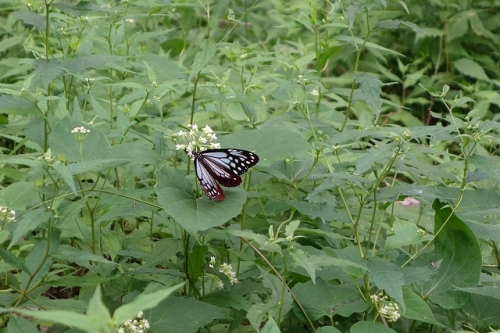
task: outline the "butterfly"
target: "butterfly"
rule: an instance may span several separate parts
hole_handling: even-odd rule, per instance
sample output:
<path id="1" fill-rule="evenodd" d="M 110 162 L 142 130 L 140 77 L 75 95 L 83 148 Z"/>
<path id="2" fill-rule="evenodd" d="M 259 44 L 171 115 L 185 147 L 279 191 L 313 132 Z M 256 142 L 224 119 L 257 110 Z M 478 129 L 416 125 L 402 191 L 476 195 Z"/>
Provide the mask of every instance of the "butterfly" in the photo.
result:
<path id="1" fill-rule="evenodd" d="M 241 184 L 242 180 L 240 176 L 250 168 L 258 163 L 259 157 L 255 154 L 249 151 L 238 149 L 229 148 L 227 149 L 211 149 L 200 152 L 193 152 L 195 171 L 200 185 L 206 195 L 212 200 L 225 200 L 225 195 L 220 185 L 228 187 L 235 187 Z"/>

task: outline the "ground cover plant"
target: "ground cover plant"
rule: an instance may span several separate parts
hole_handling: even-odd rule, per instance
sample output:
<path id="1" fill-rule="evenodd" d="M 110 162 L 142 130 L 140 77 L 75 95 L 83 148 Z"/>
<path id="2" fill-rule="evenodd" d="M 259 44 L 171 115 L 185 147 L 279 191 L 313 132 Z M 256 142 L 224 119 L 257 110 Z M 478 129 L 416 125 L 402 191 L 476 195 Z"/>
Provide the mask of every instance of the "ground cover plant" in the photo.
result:
<path id="1" fill-rule="evenodd" d="M 499 254 L 499 134 L 498 113 L 500 1 L 278 1 L 98 1 L 1 1 L 0 130 L 2 153 L 0 157 L 1 327 L 2 332 L 319 332 L 492 332 L 500 329 Z M 225 199 L 217 192 L 203 191 L 198 180 L 211 176 L 192 163 L 200 147 L 244 149 L 259 156 L 238 172 L 242 185 L 223 188 Z M 234 186 L 239 180 L 218 182 Z"/>

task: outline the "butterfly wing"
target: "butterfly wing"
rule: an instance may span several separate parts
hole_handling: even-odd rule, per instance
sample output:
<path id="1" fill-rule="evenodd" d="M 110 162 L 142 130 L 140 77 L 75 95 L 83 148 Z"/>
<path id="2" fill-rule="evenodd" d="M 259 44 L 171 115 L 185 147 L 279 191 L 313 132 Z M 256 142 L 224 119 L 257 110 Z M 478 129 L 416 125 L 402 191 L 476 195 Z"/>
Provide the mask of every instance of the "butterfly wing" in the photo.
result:
<path id="1" fill-rule="evenodd" d="M 259 157 L 250 151 L 234 149 L 212 149 L 198 153 L 194 153 L 195 157 L 195 166 L 197 177 L 202 188 L 209 198 L 212 200 L 216 199 L 223 200 L 224 196 L 223 192 L 217 182 L 226 187 L 234 187 L 239 185 L 242 181 L 240 176 L 251 167 L 258 163 Z"/>
<path id="2" fill-rule="evenodd" d="M 195 158 L 194 162 L 196 175 L 199 183 L 202 189 L 209 199 L 214 200 L 224 200 L 225 198 L 224 192 L 213 176 L 209 171 L 209 170 L 205 165 L 202 158 L 200 158 L 195 152 Z"/>

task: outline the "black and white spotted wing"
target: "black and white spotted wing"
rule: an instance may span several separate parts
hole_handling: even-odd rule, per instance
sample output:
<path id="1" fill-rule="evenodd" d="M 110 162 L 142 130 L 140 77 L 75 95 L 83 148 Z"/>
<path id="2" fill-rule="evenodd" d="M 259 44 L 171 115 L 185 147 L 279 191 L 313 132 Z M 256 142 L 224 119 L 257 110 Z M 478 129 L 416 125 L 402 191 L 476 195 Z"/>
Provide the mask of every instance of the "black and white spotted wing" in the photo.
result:
<path id="1" fill-rule="evenodd" d="M 241 175 L 247 171 L 251 167 L 258 163 L 259 157 L 255 154 L 249 151 L 229 148 L 230 149 L 212 149 L 201 152 L 193 152 L 194 158 L 195 171 L 200 185 L 207 196 L 212 200 L 225 200 L 225 195 L 220 185 L 228 187 L 236 187 L 242 182 Z"/>

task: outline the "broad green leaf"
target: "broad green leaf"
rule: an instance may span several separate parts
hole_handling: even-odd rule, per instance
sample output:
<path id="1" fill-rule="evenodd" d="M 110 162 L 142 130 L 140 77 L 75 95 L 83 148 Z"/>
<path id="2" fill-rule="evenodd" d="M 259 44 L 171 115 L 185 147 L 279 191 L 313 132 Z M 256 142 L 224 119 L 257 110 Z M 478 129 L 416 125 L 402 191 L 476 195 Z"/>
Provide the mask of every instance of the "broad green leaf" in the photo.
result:
<path id="1" fill-rule="evenodd" d="M 295 208 L 301 213 L 309 216 L 312 218 L 320 218 L 329 221 L 335 220 L 339 218 L 339 214 L 337 213 L 334 205 L 327 202 L 318 203 L 293 200 L 287 200 L 286 203 Z"/>
<path id="2" fill-rule="evenodd" d="M 34 61 L 34 66 L 36 75 L 34 79 L 36 80 L 40 80 L 45 88 L 54 80 L 60 78 L 66 74 L 64 69 L 63 64 L 60 60 L 54 59 L 38 59 Z"/>
<path id="3" fill-rule="evenodd" d="M 201 299 L 203 301 L 222 308 L 232 308 L 236 310 L 242 310 L 247 311 L 250 309 L 251 305 L 250 301 L 246 300 L 244 296 L 240 294 L 230 291 L 220 290 L 211 293 Z"/>
<path id="4" fill-rule="evenodd" d="M 399 19 L 394 20 L 390 19 L 391 20 L 385 20 L 381 21 L 378 23 L 378 27 L 384 29 L 389 29 L 391 30 L 398 29 L 400 25 L 406 26 L 413 30 L 415 33 L 424 34 L 425 30 L 420 28 L 415 24 L 411 22 L 399 20 Z"/>
<path id="5" fill-rule="evenodd" d="M 281 331 L 276 323 L 273 318 L 269 318 L 269 319 L 260 332 L 261 333 L 281 333 Z"/>
<path id="6" fill-rule="evenodd" d="M 71 174 L 71 173 L 66 166 L 59 161 L 57 161 L 51 165 L 57 172 L 59 175 L 66 183 L 70 188 L 74 195 L 77 195 L 77 192 L 73 178 Z"/>
<path id="7" fill-rule="evenodd" d="M 35 12 L 21 13 L 23 12 L 16 12 L 14 15 L 19 19 L 23 21 L 24 24 L 31 26 L 33 26 L 42 31 L 46 31 L 46 21 L 45 16 L 36 14 Z"/>
<path id="8" fill-rule="evenodd" d="M 109 265 L 119 265 L 116 263 L 111 261 L 104 258 L 100 255 L 96 255 L 82 250 L 77 249 L 68 245 L 62 244 L 56 253 L 52 254 L 52 257 L 58 259 L 67 261 L 73 263 L 77 264 L 84 267 L 89 267 L 91 262 L 95 263 L 99 263 Z"/>
<path id="9" fill-rule="evenodd" d="M 361 158 L 359 160 L 356 164 L 356 174 L 362 174 L 369 170 L 376 164 L 384 163 L 388 163 L 388 162 L 391 157 L 396 151 L 397 147 L 397 143 L 396 142 L 388 144 L 380 143 Z"/>
<path id="10" fill-rule="evenodd" d="M 40 115 L 40 112 L 33 103 L 24 98 L 20 97 L 16 97 L 8 95 L 2 95 L 0 98 L 0 109 L 2 113 L 11 114 L 24 115 L 22 116 L 33 115 Z"/>
<path id="11" fill-rule="evenodd" d="M 27 271 L 23 271 L 21 275 L 21 288 L 25 289 L 29 287 L 32 287 L 38 283 L 41 279 L 45 277 L 50 270 L 52 263 L 52 259 L 46 255 L 49 250 L 52 251 L 57 248 L 57 243 L 51 240 L 50 244 L 51 248 L 48 249 L 49 244 L 46 240 L 42 240 L 35 244 L 35 245 L 27 257 L 26 256 L 25 265 L 28 269 Z M 26 273 L 28 272 L 34 272 L 32 273 Z M 33 273 L 36 276 L 32 276 Z"/>
<path id="12" fill-rule="evenodd" d="M 383 290 L 400 304 L 403 312 L 407 311 L 406 310 L 405 300 L 404 302 L 402 286 L 404 287 L 403 274 L 397 266 L 389 261 L 376 257 L 372 257 L 368 262 L 369 274 L 374 285 L 381 290 Z"/>
<path id="13" fill-rule="evenodd" d="M 101 54 L 91 54 L 93 55 L 82 56 L 75 59 L 70 60 L 64 63 L 64 67 L 66 71 L 81 73 L 85 71 L 90 68 L 105 67 L 111 67 L 106 65 L 108 65 L 116 62 L 125 58 L 120 56 Z"/>
<path id="14" fill-rule="evenodd" d="M 350 333 L 397 333 L 394 330 L 380 323 L 371 321 L 357 321 L 350 329 Z"/>
<path id="15" fill-rule="evenodd" d="M 0 206 L 4 206 L 11 210 L 24 210 L 27 206 L 32 205 L 40 201 L 39 194 L 37 190 L 32 182 L 16 182 L 0 190 Z M 2 221 L 5 216 L 1 216 Z"/>
<path id="16" fill-rule="evenodd" d="M 270 317 L 269 314 L 276 310 L 276 304 L 271 303 L 256 303 L 247 311 L 246 317 L 256 332 L 260 331 L 261 323 L 265 321 Z"/>
<path id="17" fill-rule="evenodd" d="M 480 323 L 484 323 L 484 325 L 494 326 L 498 327 L 500 324 L 500 313 L 498 310 L 500 306 L 500 301 L 498 297 L 494 298 L 492 297 L 475 294 L 469 294 L 466 304 L 460 309 L 468 313 L 466 318 L 472 322 Z"/>
<path id="18" fill-rule="evenodd" d="M 216 45 L 211 39 L 206 39 L 201 42 L 200 48 L 195 57 L 188 80 L 190 82 L 198 73 L 202 71 L 205 66 L 211 61 L 214 56 L 216 52 Z"/>
<path id="19" fill-rule="evenodd" d="M 469 161 L 478 169 L 483 172 L 485 172 L 488 176 L 497 181 L 500 181 L 500 167 L 495 160 L 495 159 L 484 156 L 478 155 L 474 155 L 470 157 L 469 156 Z"/>
<path id="20" fill-rule="evenodd" d="M 265 126 L 259 129 L 251 131 L 240 131 L 220 138 L 220 142 L 222 146 L 245 149 L 255 152 L 260 158 L 260 160 L 256 167 L 263 166 L 269 166 L 275 162 L 295 155 L 297 153 L 313 149 L 312 145 L 298 132 L 291 130 L 284 125 L 280 124 L 269 126 Z"/>
<path id="21" fill-rule="evenodd" d="M 383 83 L 375 76 L 370 74 L 363 73 L 356 75 L 355 79 L 359 86 L 358 91 L 362 94 L 357 94 L 353 102 L 358 100 L 362 100 L 366 102 L 371 107 L 374 113 L 377 120 L 381 112 L 382 100 L 380 96 L 382 92 L 381 88 Z"/>
<path id="22" fill-rule="evenodd" d="M 322 71 L 325 65 L 329 59 L 341 52 L 342 48 L 340 45 L 332 45 L 325 49 L 319 54 L 316 65 L 316 69 L 318 72 Z"/>
<path id="23" fill-rule="evenodd" d="M 94 171 L 101 171 L 106 170 L 112 167 L 122 166 L 128 163 L 128 160 L 124 158 L 125 159 L 98 159 L 89 161 L 77 162 L 67 165 L 67 171 L 73 175 L 77 175 L 81 174 L 85 172 Z"/>
<path id="24" fill-rule="evenodd" d="M 428 283 L 424 284 L 425 295 L 430 296 L 433 301 L 446 308 L 453 308 L 460 307 L 463 303 L 464 299 L 463 292 L 456 289 L 456 287 L 475 287 L 478 283 L 481 270 L 482 260 L 481 251 L 477 239 L 469 227 L 452 212 L 451 208 L 437 200 L 433 203 L 433 208 L 435 212 L 435 234 L 439 231 L 435 238 L 435 255 L 442 261 L 436 273 Z"/>
<path id="25" fill-rule="evenodd" d="M 299 266 L 305 269 L 311 278 L 313 282 L 313 284 L 316 280 L 316 270 L 314 265 L 310 260 L 309 256 L 307 256 L 305 252 L 300 249 L 296 249 L 289 252 L 293 259 L 293 265 Z"/>
<path id="26" fill-rule="evenodd" d="M 322 326 L 324 327 L 319 327 L 316 331 L 316 333 L 342 333 L 337 328 L 330 326 Z"/>
<path id="27" fill-rule="evenodd" d="M 25 237 L 28 233 L 38 228 L 42 224 L 47 223 L 53 215 L 51 212 L 45 210 L 45 208 L 41 208 L 29 211 L 21 216 L 15 223 L 11 241 L 9 245 L 9 249 L 18 242 L 21 238 Z"/>
<path id="28" fill-rule="evenodd" d="M 113 315 L 113 319 L 118 323 L 124 323 L 125 321 L 135 317 L 139 312 L 151 309 L 155 307 L 166 298 L 172 294 L 177 290 L 182 287 L 184 283 L 182 283 L 162 290 L 158 290 L 154 293 L 150 294 L 141 294 L 138 296 L 131 302 L 121 306 L 115 311 Z"/>
<path id="29" fill-rule="evenodd" d="M 456 69 L 464 75 L 480 80 L 489 82 L 490 80 L 483 68 L 478 63 L 473 60 L 465 58 L 461 58 L 461 59 L 454 61 L 453 64 Z"/>
<path id="30" fill-rule="evenodd" d="M 105 320 L 100 316 L 90 316 L 69 311 L 57 310 L 53 310 L 45 311 L 41 310 L 37 311 L 26 310 L 18 308 L 8 309 L 3 308 L 3 311 L 14 311 L 33 318 L 54 323 L 59 323 L 71 327 L 78 328 L 89 333 L 112 333 L 111 329 L 108 325 L 109 321 Z"/>
<path id="31" fill-rule="evenodd" d="M 364 311 L 369 307 L 368 303 L 364 302 L 359 292 L 355 286 L 347 284 L 332 284 L 318 279 L 315 284 L 311 281 L 304 283 L 298 283 L 291 289 L 305 310 L 311 320 L 317 320 L 324 316 L 329 317 L 335 315 L 339 315 L 343 317 L 348 317 L 355 313 L 360 313 Z M 295 314 L 299 315 L 299 309 L 294 307 Z"/>
<path id="32" fill-rule="evenodd" d="M 418 295 L 409 288 L 405 286 L 403 288 L 403 295 L 406 306 L 406 310 L 402 315 L 406 318 L 425 322 L 436 325 L 441 326 L 441 325 L 435 318 L 432 311 L 427 303 Z"/>
<path id="33" fill-rule="evenodd" d="M 286 315 L 292 308 L 293 299 L 288 289 L 278 277 L 269 273 L 265 270 L 259 266 L 258 267 L 262 277 L 262 283 L 264 287 L 268 288 L 271 292 L 271 297 L 272 303 L 276 306 L 271 313 L 275 320 L 279 319 L 279 314 L 281 314 L 281 320 L 283 320 Z"/>
<path id="34" fill-rule="evenodd" d="M 30 322 L 24 318 L 16 315 L 12 314 L 9 318 L 7 326 L 7 333 L 39 333 L 39 330 Z"/>
<path id="35" fill-rule="evenodd" d="M 6 263 L 18 269 L 28 273 L 31 274 L 30 270 L 13 254 L 12 253 L 1 248 L 0 249 L 0 256 L 4 261 Z"/>
<path id="36" fill-rule="evenodd" d="M 500 242 L 500 225 L 491 224 L 487 224 L 481 221 L 481 222 L 468 221 L 464 221 L 467 225 L 474 233 L 479 239 L 486 240 L 491 240 L 496 242 Z"/>
<path id="37" fill-rule="evenodd" d="M 458 288 L 458 289 L 471 294 L 476 294 L 478 295 L 492 297 L 497 299 L 500 300 L 500 287 L 496 285 L 492 286 L 482 286 L 476 287 L 462 288 Z"/>
<path id="38" fill-rule="evenodd" d="M 422 241 L 422 237 L 418 233 L 419 228 L 417 227 L 415 223 L 410 222 L 396 218 L 393 224 L 393 229 L 395 234 L 387 237 L 385 244 L 385 250 L 388 251 L 392 249 L 398 248 L 409 245 L 416 244 Z"/>
<path id="39" fill-rule="evenodd" d="M 87 312 L 87 317 L 92 317 L 97 319 L 102 322 L 110 322 L 111 316 L 109 311 L 104 304 L 102 300 L 101 287 L 100 285 L 97 285 L 94 293 L 92 297 L 89 301 Z"/>
<path id="40" fill-rule="evenodd" d="M 51 279 L 45 282 L 46 285 L 60 287 L 88 287 L 92 288 L 101 283 L 105 283 L 113 279 L 113 277 L 101 277 L 91 274 L 87 274 L 83 276 L 75 276 L 67 275 L 60 277 L 53 276 Z"/>
<path id="41" fill-rule="evenodd" d="M 64 155 L 67 162 L 79 162 L 93 160 L 97 160 L 105 157 L 106 148 L 110 146 L 109 142 L 103 133 L 96 128 L 92 128 L 80 122 L 75 121 L 68 117 L 66 117 L 58 122 L 51 133 L 49 139 L 49 145 L 52 151 L 55 155 L 60 154 Z M 76 127 L 80 127 L 82 126 L 91 131 L 83 135 L 81 141 L 77 140 L 78 135 L 70 132 Z"/>
<path id="42" fill-rule="evenodd" d="M 226 195 L 226 199 L 222 201 L 212 201 L 204 195 L 199 198 L 195 198 L 193 192 L 193 185 L 185 176 L 182 172 L 171 169 L 161 169 L 157 175 L 157 181 L 156 192 L 158 195 L 158 202 L 173 219 L 192 235 L 197 237 L 197 232 L 207 230 L 213 227 L 220 226 L 236 216 L 240 213 L 245 199 L 245 195 L 244 191 L 238 188 L 234 189 L 223 189 Z"/>
<path id="43" fill-rule="evenodd" d="M 149 321 L 152 331 L 166 333 L 192 333 L 216 319 L 223 319 L 226 315 L 226 309 L 220 308 L 210 304 L 199 301 L 193 298 L 175 297 L 169 297 L 150 311 L 147 317 Z"/>

